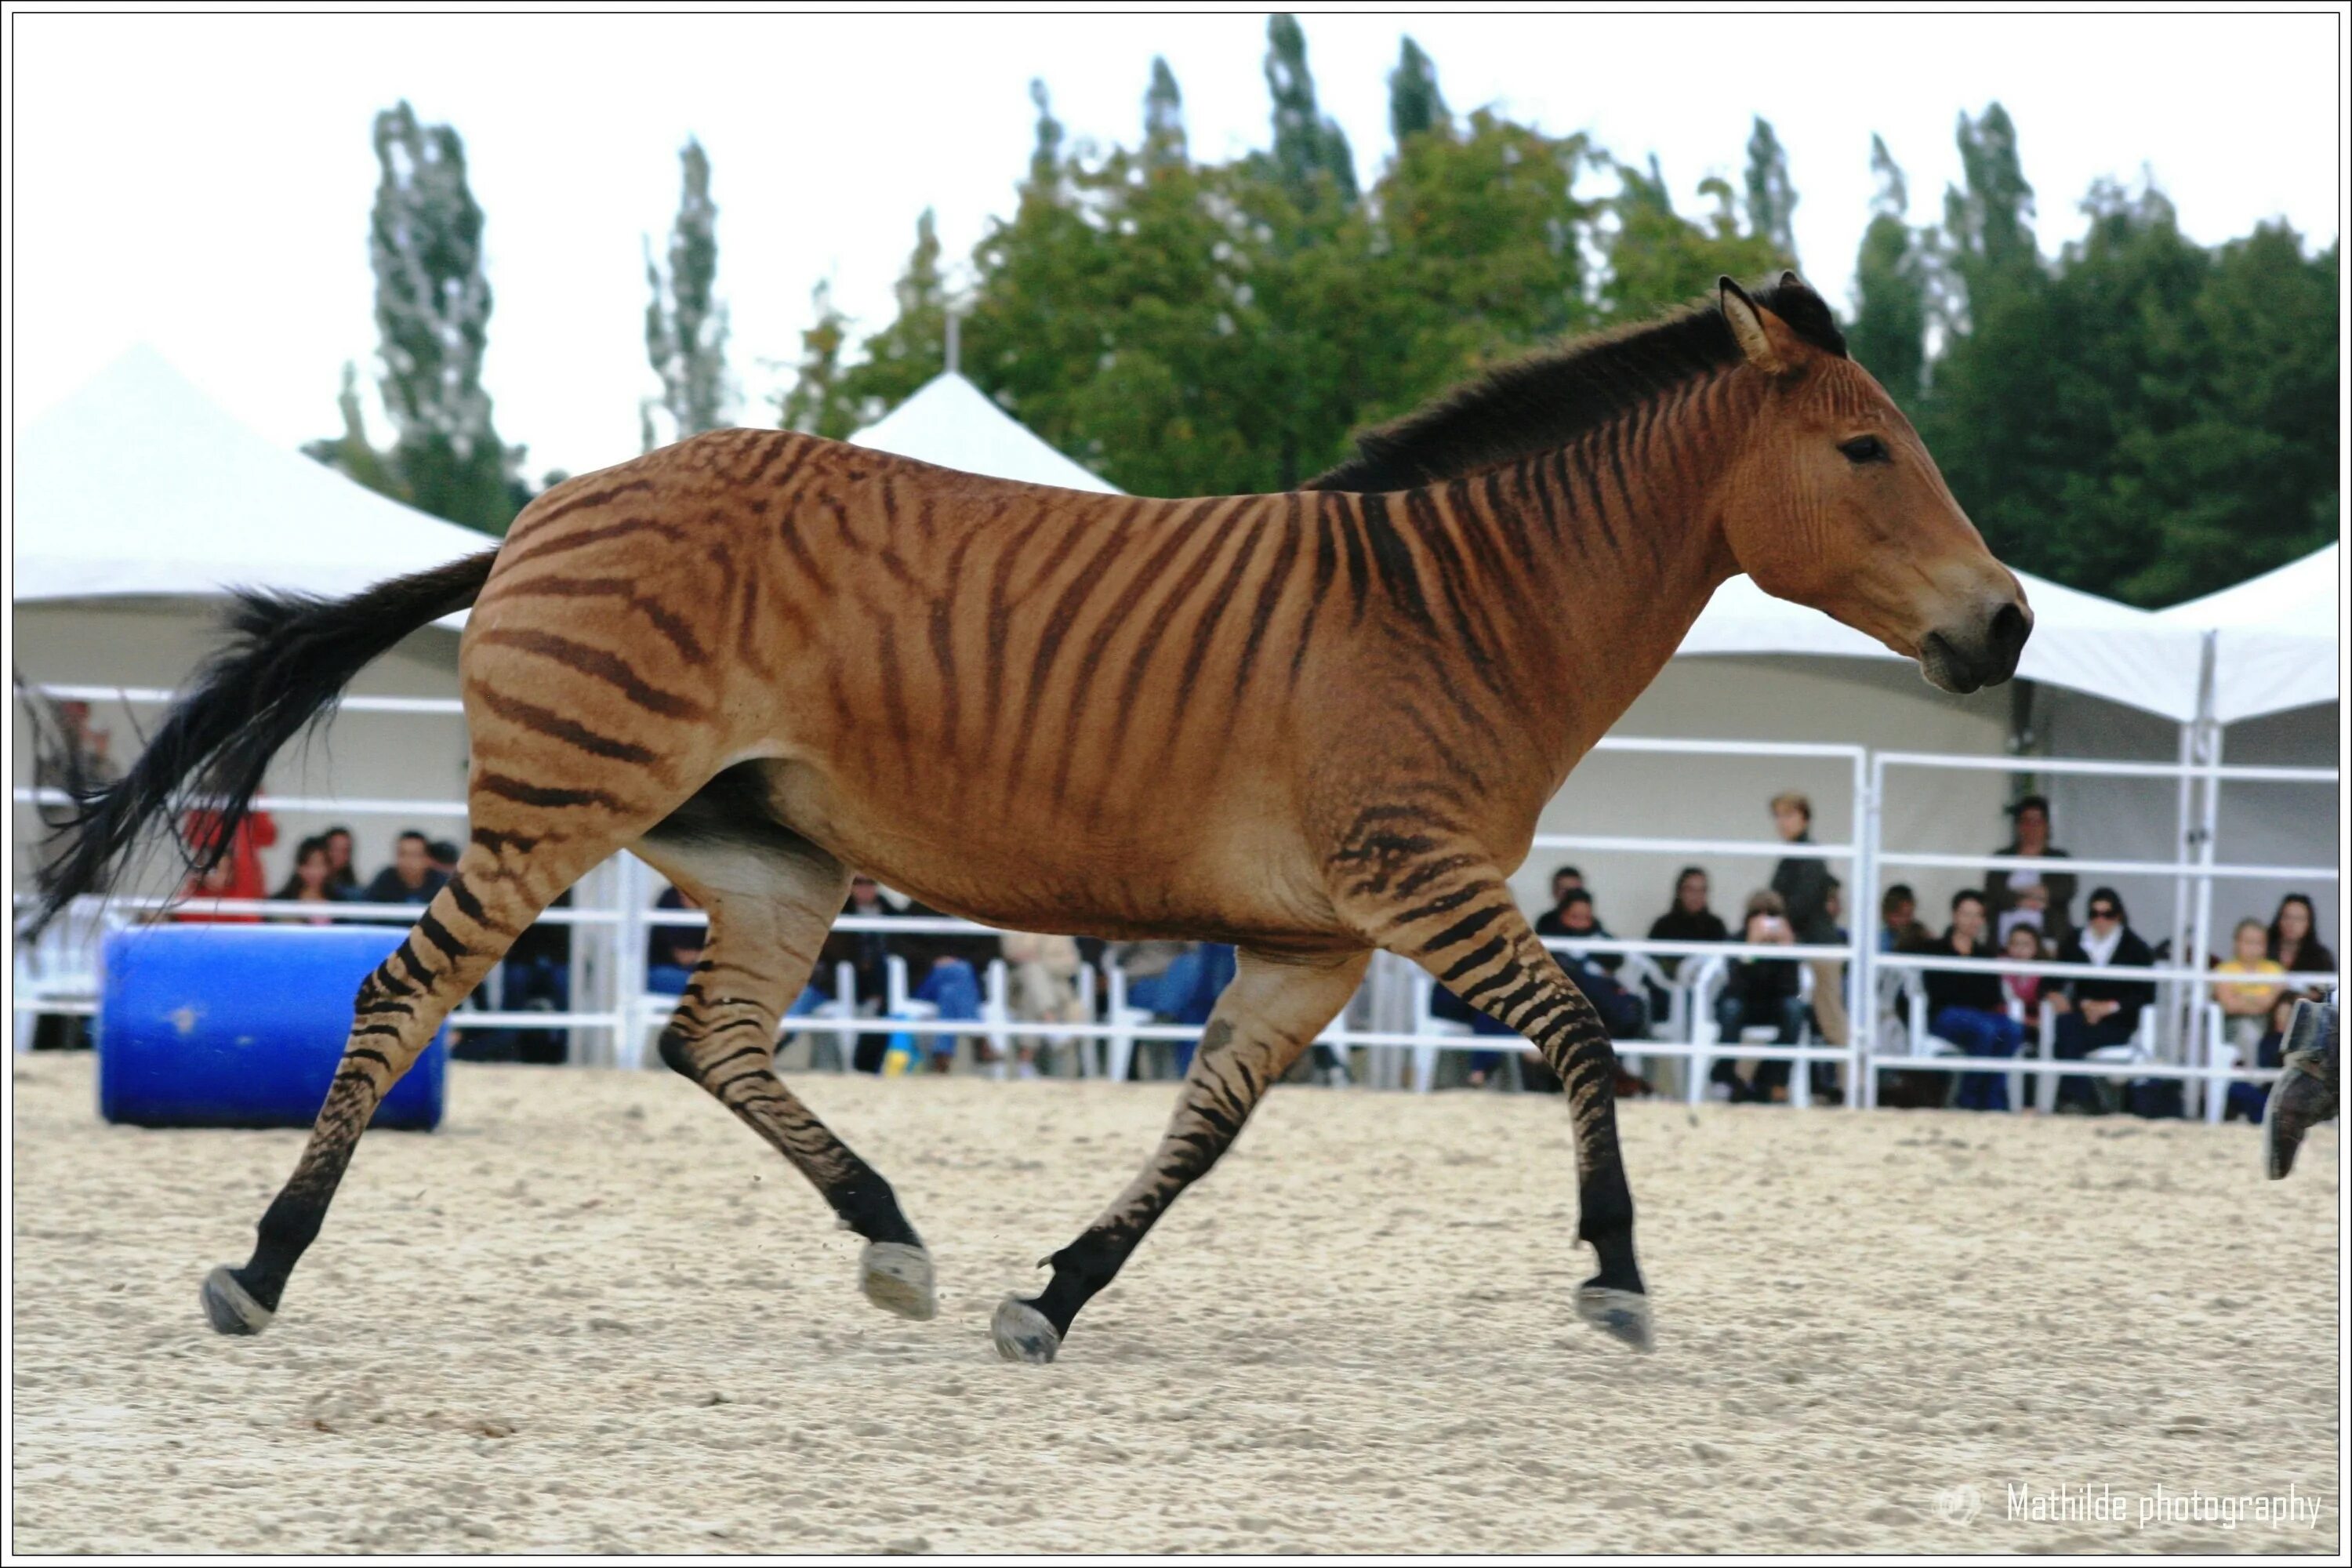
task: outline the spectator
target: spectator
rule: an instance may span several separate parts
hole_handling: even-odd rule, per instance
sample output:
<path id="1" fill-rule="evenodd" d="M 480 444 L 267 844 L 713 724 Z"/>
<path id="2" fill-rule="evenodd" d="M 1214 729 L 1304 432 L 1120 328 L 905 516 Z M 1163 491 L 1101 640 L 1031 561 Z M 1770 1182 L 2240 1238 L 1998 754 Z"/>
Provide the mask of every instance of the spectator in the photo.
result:
<path id="1" fill-rule="evenodd" d="M 1647 934 L 1653 940 L 1688 942 L 1723 942 L 1728 940 L 1728 927 L 1710 908 L 1711 885 L 1706 871 L 1695 866 L 1683 868 L 1676 880 L 1673 906 L 1654 921 Z M 1679 973 L 1680 955 L 1662 955 L 1656 962 L 1671 979 Z"/>
<path id="2" fill-rule="evenodd" d="M 2041 920 L 2045 939 L 2062 948 L 2073 932 L 2072 902 L 2077 886 L 2074 873 L 2053 868 L 2031 870 L 2002 868 L 1989 873 L 1986 889 L 1986 905 L 2005 936 L 2009 922 L 2003 919 L 2018 907 L 2022 890 L 2037 884 L 2043 889 Z M 2063 859 L 2067 852 L 2052 847 L 2049 802 L 2041 795 L 2026 795 L 2008 807 L 2014 823 L 2011 842 L 1993 853 L 2001 857 Z"/>
<path id="3" fill-rule="evenodd" d="M 1552 905 L 1556 910 L 1568 892 L 1584 888 L 1585 883 L 1580 868 L 1574 866 L 1564 865 L 1556 868 L 1550 879 L 1550 897 Z"/>
<path id="4" fill-rule="evenodd" d="M 2000 978 L 2008 997 L 2016 1003 L 2024 1018 L 2030 1021 L 2037 1016 L 2043 979 L 2041 975 L 2026 973 L 2008 973 Z M 2003 947 L 2004 956 L 2019 962 L 2040 962 L 2046 956 L 2040 932 L 2036 927 L 2021 924 L 2011 928 Z"/>
<path id="5" fill-rule="evenodd" d="M 2022 1049 L 2024 1027 L 2008 1014 L 2002 976 L 1992 973 L 1929 970 L 1923 970 L 1930 1031 L 1973 1057 L 2013 1058 Z M 1979 891 L 1969 888 L 1955 894 L 1951 903 L 1952 923 L 1945 934 L 1924 950 L 1937 955 L 1979 960 L 1990 958 L 1985 900 Z M 2008 1110 L 2006 1080 L 2000 1073 L 1962 1073 L 1955 1101 L 1958 1108 L 1981 1110 Z"/>
<path id="6" fill-rule="evenodd" d="M 1598 920 L 1590 892 L 1580 887 L 1564 891 L 1553 909 L 1538 918 L 1534 927 L 1538 936 L 1556 939 L 1613 940 Z M 1622 963 L 1622 954 L 1592 954 L 1590 961 L 1612 974 Z M 1555 952 L 1555 957 L 1565 958 L 1565 954 Z"/>
<path id="7" fill-rule="evenodd" d="M 2291 893 L 2283 898 L 2268 931 L 2266 956 L 2278 962 L 2288 973 L 2334 973 L 2336 969 L 2336 958 L 2317 935 L 2314 903 L 2305 894 Z M 2313 986 L 2299 993 L 2315 1000 L 2324 999 L 2325 987 Z"/>
<path id="8" fill-rule="evenodd" d="M 411 829 L 401 834 L 396 843 L 394 862 L 383 870 L 369 883 L 360 901 L 372 903 L 428 905 L 448 879 L 432 865 L 429 841 L 423 833 Z"/>
<path id="9" fill-rule="evenodd" d="M 1882 923 L 1877 938 L 1877 951 L 1881 952 L 1913 952 L 1933 942 L 1933 933 L 1916 919 L 1916 897 L 1908 884 L 1896 883 L 1889 887 L 1882 898 L 1881 914 Z"/>
<path id="10" fill-rule="evenodd" d="M 2155 987 L 2150 983 L 2103 978 L 2076 978 L 2050 997 L 2057 1012 L 2054 1054 L 2062 1059 L 2081 1060 L 2093 1049 L 2128 1043 L 2136 1035 L 2142 1009 L 2155 999 Z M 2087 920 L 2084 930 L 2071 934 L 2059 952 L 2062 963 L 2115 969 L 2153 967 L 2154 957 L 2147 943 L 2129 928 L 2125 904 L 2111 887 L 2095 889 L 2086 905 Z M 2101 1109 L 2099 1092 L 2091 1079 L 2070 1076 L 2061 1079 L 2056 1108 L 2062 1112 L 2088 1112 Z"/>
<path id="11" fill-rule="evenodd" d="M 259 900 L 267 897 L 268 885 L 261 865 L 260 850 L 277 843 L 278 830 L 274 819 L 267 812 L 254 811 L 240 818 L 231 837 L 229 850 L 207 874 L 189 877 L 182 890 L 183 897 Z M 208 852 L 220 837 L 220 815 L 206 808 L 191 809 L 185 819 L 185 841 L 194 851 Z M 175 919 L 193 923 L 258 923 L 261 916 L 252 913 L 189 913 L 175 914 Z"/>
<path id="12" fill-rule="evenodd" d="M 1236 949 L 1227 944 L 1204 942 L 1185 945 L 1156 976 L 1140 983 L 1130 980 L 1128 991 L 1129 1005 L 1150 1009 L 1160 1021 L 1171 1024 L 1205 1025 L 1217 998 L 1236 972 Z M 1188 1071 L 1198 1044 L 1197 1038 L 1171 1042 L 1172 1065 L 1179 1077 Z"/>
<path id="13" fill-rule="evenodd" d="M 2284 1036 L 2291 1025 L 2294 1008 L 2301 998 L 2294 992 L 2283 992 L 2273 1002 L 2266 1018 L 2266 1027 L 2256 1042 L 2250 1065 L 2265 1068 L 2275 1068 L 2282 1065 Z M 2224 1121 L 2242 1115 L 2259 1126 L 2265 1114 L 2271 1084 L 2236 1081 L 2230 1083 L 2225 1099 Z"/>
<path id="14" fill-rule="evenodd" d="M 2004 944 L 2013 931 L 2025 927 L 2042 934 L 2046 925 L 2049 897 L 2046 884 L 2032 881 L 2021 886 L 2013 885 L 2009 889 L 2013 900 L 2012 907 L 1999 916 L 1997 936 Z"/>
<path id="15" fill-rule="evenodd" d="M 1822 858 L 1784 858 L 1775 869 L 1770 887 L 1783 900 L 1785 920 L 1794 934 L 1787 940 L 1808 944 L 1833 945 L 1843 940 L 1829 908 L 1836 885 Z M 1809 960 L 1815 982 L 1811 1011 L 1825 1042 L 1841 1047 L 1847 1043 L 1848 1026 L 1842 985 L 1843 964 L 1836 959 Z M 1808 797 L 1798 792 L 1783 792 L 1770 801 L 1776 829 L 1783 840 L 1793 845 L 1811 844 L 1811 808 Z"/>
<path id="16" fill-rule="evenodd" d="M 856 1000 L 860 1004 L 877 1003 L 887 994 L 887 961 L 892 950 L 891 938 L 880 931 L 844 930 L 835 926 L 823 945 L 815 973 L 819 984 L 830 993 L 839 963 L 850 963 Z M 890 918 L 898 911 L 883 898 L 875 878 L 860 873 L 852 876 L 849 893 L 842 912 L 844 917 Z M 859 1053 L 864 1056 L 866 1044 L 876 1037 L 859 1036 Z M 873 1071 L 874 1067 L 860 1066 L 859 1070 Z M 874 1054 L 878 1064 L 878 1047 Z"/>
<path id="17" fill-rule="evenodd" d="M 1068 937 L 1009 931 L 1001 940 L 1008 971 L 1010 1009 L 1014 1018 L 1024 1022 L 1069 1025 L 1091 1021 L 1084 1016 L 1076 983 L 1081 960 L 1076 942 Z M 1037 1058 L 1045 1042 L 1040 1036 L 1014 1036 L 1017 1077 L 1024 1079 L 1038 1077 Z"/>
<path id="18" fill-rule="evenodd" d="M 1000 939 L 992 934 L 919 932 L 893 940 L 893 946 L 907 962 L 909 999 L 932 1005 L 940 1020 L 979 1022 L 982 1016 L 982 973 L 1002 952 Z M 943 1074 L 950 1070 L 960 1036 L 940 1031 L 928 1036 L 929 1071 Z M 903 912 L 907 917 L 935 920 L 950 917 L 917 900 L 910 900 Z M 976 1045 L 976 1055 L 985 1058 L 985 1045 Z"/>
<path id="19" fill-rule="evenodd" d="M 1762 1025 L 1775 1028 L 1775 1044 L 1794 1045 L 1800 1040 L 1806 1015 L 1798 964 L 1783 961 L 1744 959 L 1731 961 L 1715 1009 L 1720 1039 L 1727 1048 L 1737 1048 L 1745 1027 Z M 1786 1099 L 1789 1064 L 1785 1061 L 1756 1062 L 1749 1079 L 1743 1081 L 1731 1057 L 1718 1057 L 1710 1073 L 1712 1083 L 1725 1087 L 1733 1102 Z M 1775 891 L 1760 890 L 1748 898 L 1743 917 L 1742 942 L 1756 944 L 1789 944 L 1797 940 L 1781 897 Z"/>
<path id="20" fill-rule="evenodd" d="M 1641 1038 L 1648 1026 L 1646 1005 L 1591 959 L 1570 953 L 1553 954 L 1570 982 L 1593 1007 L 1612 1039 Z M 1433 994 L 1431 1011 L 1436 1016 L 1470 1024 L 1475 1036 L 1518 1038 L 1517 1032 L 1460 999 L 1443 985 Z M 1531 1086 L 1556 1090 L 1559 1085 L 1538 1051 L 1528 1047 L 1521 1051 L 1524 1073 Z M 1468 1062 L 1468 1080 L 1472 1088 L 1483 1087 L 1502 1062 L 1501 1051 L 1472 1051 Z M 1614 1086 L 1619 1098 L 1649 1092 L 1649 1084 L 1619 1068 Z"/>
<path id="21" fill-rule="evenodd" d="M 323 836 L 329 851 L 332 884 L 341 897 L 355 897 L 361 886 L 353 866 L 353 835 L 348 826 L 339 825 L 328 828 Z"/>
<path id="22" fill-rule="evenodd" d="M 2237 983 L 2213 984 L 2210 994 L 2223 1014 L 2224 1035 L 2238 1050 L 2242 1060 L 2250 1059 L 2263 1031 L 2265 1021 L 2283 993 L 2283 986 Z M 2234 930 L 2232 958 L 2214 963 L 2215 973 L 2237 975 L 2278 975 L 2286 973 L 2284 964 L 2267 955 L 2268 931 L 2257 918 L 2242 919 Z"/>
<path id="23" fill-rule="evenodd" d="M 671 924 L 654 927 L 649 931 L 646 961 L 646 984 L 648 991 L 682 994 L 701 958 L 707 942 L 707 926 Z M 662 910 L 694 910 L 701 908 L 692 898 L 673 885 L 666 888 L 654 907 Z"/>
<path id="24" fill-rule="evenodd" d="M 569 1010 L 571 973 L 571 925 L 544 920 L 530 924 L 511 944 L 502 963 L 501 1011 L 562 1013 Z M 472 1059 L 502 1059 L 541 1065 L 558 1065 L 568 1058 L 569 1030 L 555 1028 L 469 1031 L 468 1049 L 460 1053 L 453 1044 L 453 1053 Z M 572 908 L 572 890 L 567 889 L 553 900 L 551 908 Z"/>
<path id="25" fill-rule="evenodd" d="M 1654 921 L 1647 932 L 1651 940 L 1712 942 L 1728 941 L 1728 929 L 1710 907 L 1710 882 L 1706 870 L 1694 865 L 1682 869 L 1676 879 L 1674 900 L 1668 910 Z M 1654 984 L 1645 987 L 1651 1017 L 1664 1016 L 1672 999 Z M 1659 954 L 1654 960 L 1669 981 L 1679 977 L 1684 955 Z"/>
<path id="26" fill-rule="evenodd" d="M 331 861 L 324 835 L 303 839 L 296 847 L 294 867 L 284 883 L 269 895 L 272 900 L 331 905 L 342 900 L 333 889 Z M 318 914 L 271 916 L 273 922 L 324 926 L 335 923 L 329 915 Z"/>
<path id="27" fill-rule="evenodd" d="M 457 845 L 452 840 L 433 840 L 428 847 L 428 859 L 434 869 L 440 873 L 445 881 L 456 874 L 461 852 Z"/>

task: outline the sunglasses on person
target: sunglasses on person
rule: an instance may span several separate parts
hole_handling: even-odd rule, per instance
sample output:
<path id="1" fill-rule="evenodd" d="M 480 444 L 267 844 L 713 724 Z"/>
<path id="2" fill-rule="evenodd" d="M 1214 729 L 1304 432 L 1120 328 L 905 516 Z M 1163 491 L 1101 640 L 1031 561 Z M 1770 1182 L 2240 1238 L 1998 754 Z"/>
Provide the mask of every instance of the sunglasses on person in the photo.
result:
<path id="1" fill-rule="evenodd" d="M 2120 918 L 2120 912 L 2115 906 L 2094 906 L 2089 910 L 2089 918 L 2095 921 L 2105 920 L 2116 920 Z"/>

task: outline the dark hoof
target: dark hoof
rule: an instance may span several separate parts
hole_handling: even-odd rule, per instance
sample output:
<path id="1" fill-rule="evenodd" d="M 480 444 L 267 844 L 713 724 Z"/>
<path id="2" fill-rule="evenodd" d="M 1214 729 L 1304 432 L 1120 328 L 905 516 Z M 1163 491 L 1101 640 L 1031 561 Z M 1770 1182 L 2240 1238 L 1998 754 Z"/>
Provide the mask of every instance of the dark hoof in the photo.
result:
<path id="1" fill-rule="evenodd" d="M 236 1279 L 231 1268 L 225 1265 L 215 1268 L 205 1278 L 201 1293 L 205 1310 L 213 1329 L 221 1334 L 248 1336 L 260 1333 L 271 1321 L 275 1313 L 257 1301 Z"/>
<path id="2" fill-rule="evenodd" d="M 1577 1310 L 1583 1321 L 1639 1352 L 1647 1352 L 1654 1348 L 1652 1308 L 1644 1293 L 1588 1284 L 1579 1289 L 1576 1300 Z"/>
<path id="3" fill-rule="evenodd" d="M 926 1251 L 921 1247 L 895 1243 L 868 1243 L 860 1258 L 860 1288 L 866 1298 L 875 1304 L 900 1317 L 927 1321 L 937 1314 L 933 1268 Z"/>
<path id="4" fill-rule="evenodd" d="M 1004 1360 L 1038 1364 L 1049 1363 L 1055 1360 L 1061 1343 L 1061 1335 L 1043 1314 L 1023 1300 L 1010 1295 L 999 1303 L 992 1320 L 992 1337 L 997 1352 Z"/>

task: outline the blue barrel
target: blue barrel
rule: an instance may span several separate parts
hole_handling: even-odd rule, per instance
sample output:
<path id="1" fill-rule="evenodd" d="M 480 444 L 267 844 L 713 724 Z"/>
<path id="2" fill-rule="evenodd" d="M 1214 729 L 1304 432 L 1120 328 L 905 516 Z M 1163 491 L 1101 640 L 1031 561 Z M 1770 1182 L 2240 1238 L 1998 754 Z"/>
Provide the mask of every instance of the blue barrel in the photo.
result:
<path id="1" fill-rule="evenodd" d="M 341 1058 L 360 984 L 399 945 L 406 931 L 391 928 L 187 924 L 144 927 L 110 933 L 104 943 L 97 1036 L 100 1111 L 108 1121 L 161 1127 L 311 1127 Z M 442 1119 L 446 1094 L 446 1026 L 381 1102 L 373 1127 L 432 1130 Z"/>

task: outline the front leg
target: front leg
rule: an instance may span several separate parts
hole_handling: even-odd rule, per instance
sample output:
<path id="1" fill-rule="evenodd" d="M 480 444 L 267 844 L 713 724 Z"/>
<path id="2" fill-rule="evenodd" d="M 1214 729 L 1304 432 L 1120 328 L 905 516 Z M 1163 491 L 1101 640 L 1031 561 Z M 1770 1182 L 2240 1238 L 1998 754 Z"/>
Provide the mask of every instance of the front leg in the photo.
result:
<path id="1" fill-rule="evenodd" d="M 1544 947 L 1517 908 L 1498 870 L 1477 858 L 1432 847 L 1422 869 L 1411 866 L 1346 889 L 1359 906 L 1349 912 L 1386 948 L 1412 960 L 1466 1002 L 1529 1039 L 1561 1079 L 1572 1118 L 1580 1183 L 1580 1237 L 1596 1249 L 1601 1268 L 1578 1292 L 1577 1308 L 1583 1319 L 1641 1351 L 1652 1348 L 1652 1314 L 1633 1247 L 1633 1205 L 1621 1158 L 1615 1115 L 1616 1053 L 1598 1013 Z"/>
<path id="2" fill-rule="evenodd" d="M 1076 1239 L 1046 1260 L 1055 1272 L 1036 1299 L 1005 1298 L 993 1316 L 992 1337 L 1000 1354 L 1012 1361 L 1052 1362 L 1080 1308 L 1110 1281 L 1160 1215 L 1225 1152 L 1268 1087 L 1282 1077 L 1353 994 L 1369 960 L 1369 950 L 1280 959 L 1244 950 L 1238 952 L 1236 973 L 1216 1004 L 1182 1087 L 1178 1107 L 1152 1159 L 1129 1188 Z"/>

